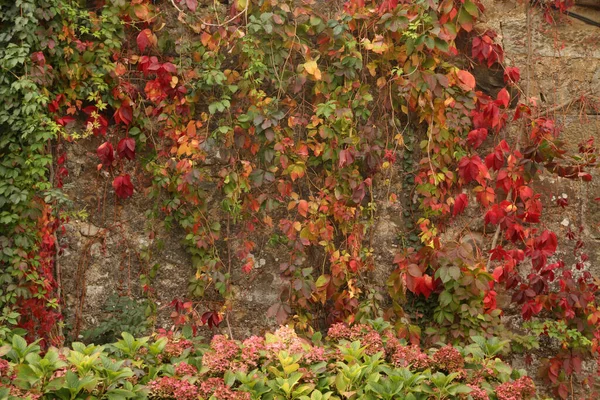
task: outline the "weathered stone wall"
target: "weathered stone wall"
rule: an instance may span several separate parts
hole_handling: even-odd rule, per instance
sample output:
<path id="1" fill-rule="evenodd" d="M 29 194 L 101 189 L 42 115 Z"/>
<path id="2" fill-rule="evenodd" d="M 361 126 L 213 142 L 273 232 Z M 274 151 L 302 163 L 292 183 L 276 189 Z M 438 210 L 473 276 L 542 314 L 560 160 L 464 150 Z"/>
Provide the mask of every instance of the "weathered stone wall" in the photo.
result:
<path id="1" fill-rule="evenodd" d="M 541 109 L 549 110 L 547 116 L 556 119 L 562 129 L 561 135 L 569 150 L 577 151 L 578 144 L 593 137 L 598 145 L 600 138 L 600 28 L 566 17 L 559 17 L 557 25 L 549 25 L 543 18 L 540 12 L 532 12 L 530 18 L 531 40 L 531 51 L 528 56 L 526 5 L 510 1 L 497 1 L 489 0 L 484 2 L 486 6 L 486 20 L 477 29 L 492 28 L 501 35 L 501 41 L 505 51 L 506 65 L 520 67 L 523 89 L 527 87 L 527 67 L 529 59 L 530 76 L 529 87 L 530 95 L 536 99 Z M 600 175 L 597 170 L 592 172 L 593 180 L 587 183 L 549 176 L 542 177 L 538 187 L 543 194 L 545 220 L 549 227 L 559 238 L 559 247 L 555 259 L 562 258 L 567 265 L 574 266 L 576 261 L 573 255 L 574 242 L 566 239 L 568 230 L 578 232 L 581 227 L 581 238 L 585 244 L 584 250 L 590 257 L 584 268 L 600 278 L 600 202 L 594 200 L 600 196 Z M 534 378 L 543 360 L 554 355 L 559 349 L 550 341 L 544 341 L 539 351 L 531 352 L 532 363 L 526 366 L 522 357 L 516 357 L 513 361 L 515 367 L 526 367 Z M 575 6 L 572 11 L 600 22 L 600 9 Z M 519 314 L 505 316 L 506 325 L 518 330 L 522 322 Z M 567 198 L 569 205 L 564 209 L 555 202 L 557 197 Z M 587 372 L 593 372 L 596 366 L 589 361 L 586 366 Z M 574 398 L 584 398 L 584 393 L 576 393 Z M 600 1 L 589 2 L 600 8 Z M 544 387 L 544 382 L 540 380 L 537 385 Z M 505 299 L 508 305 L 511 299 Z"/>
<path id="2" fill-rule="evenodd" d="M 108 179 L 92 164 L 96 147 L 102 142 L 99 138 L 90 138 L 68 147 L 70 178 L 64 189 L 74 202 L 74 210 L 86 210 L 88 218 L 72 217 L 61 240 L 64 249 L 59 259 L 67 320 L 71 325 L 76 322 L 76 315 L 82 315 L 81 328 L 95 327 L 106 315 L 101 311 L 105 301 L 113 293 L 141 297 L 139 274 L 148 272 L 153 265 L 158 264 L 158 272 L 153 284 L 155 300 L 159 309 L 157 325 L 165 327 L 170 325 L 168 303 L 174 298 L 186 298 L 187 283 L 192 271 L 190 258 L 182 244 L 183 233 L 175 229 L 167 232 L 159 221 L 148 220 L 145 213 L 154 206 L 141 189 L 130 200 L 121 203 L 116 200 Z M 571 149 L 576 149 L 578 143 L 592 136 L 600 142 L 600 113 L 578 102 L 567 104 L 585 94 L 589 100 L 600 96 L 600 29 L 576 20 L 562 19 L 554 26 L 547 24 L 538 12 L 532 13 L 530 24 L 532 35 L 531 52 L 528 56 L 526 6 L 512 1 L 486 0 L 486 20 L 476 28 L 482 31 L 490 27 L 499 34 L 506 53 L 506 64 L 520 67 L 523 86 L 527 77 L 527 60 L 531 73 L 529 90 L 543 108 L 553 109 L 558 105 L 566 105 L 550 112 L 562 125 L 564 138 Z M 600 197 L 600 177 L 596 171 L 593 183 L 589 184 L 547 176 L 540 182 L 545 198 L 549 226 L 563 239 L 568 229 L 577 230 L 581 225 L 589 259 L 585 266 L 600 278 L 600 203 L 593 199 Z M 275 302 L 282 283 L 279 274 L 279 263 L 285 256 L 285 249 L 275 248 L 261 242 L 254 253 L 257 268 L 251 277 L 241 275 L 239 268 L 233 268 L 233 278 L 237 288 L 234 311 L 229 322 L 233 333 L 237 338 L 259 333 L 274 326 L 275 322 L 266 318 L 266 309 Z M 382 286 L 392 266 L 393 257 L 399 244 L 398 236 L 403 224 L 400 207 L 381 204 L 374 238 L 376 267 L 372 281 Z M 600 10 L 575 6 L 574 11 L 600 22 Z M 572 262 L 572 245 L 563 240 L 558 254 L 568 262 Z M 564 210 L 551 200 L 557 196 L 567 196 L 570 205 Z M 476 222 L 469 228 L 475 232 L 483 229 L 483 221 Z M 143 172 L 132 170 L 131 174 L 144 183 Z M 210 305 L 210 297 L 197 310 L 202 311 Z M 481 242 L 481 246 L 486 250 L 491 243 Z M 511 131 L 502 134 L 513 135 L 518 133 Z M 537 361 L 545 355 L 541 352 Z M 452 227 L 447 234 L 453 235 Z"/>

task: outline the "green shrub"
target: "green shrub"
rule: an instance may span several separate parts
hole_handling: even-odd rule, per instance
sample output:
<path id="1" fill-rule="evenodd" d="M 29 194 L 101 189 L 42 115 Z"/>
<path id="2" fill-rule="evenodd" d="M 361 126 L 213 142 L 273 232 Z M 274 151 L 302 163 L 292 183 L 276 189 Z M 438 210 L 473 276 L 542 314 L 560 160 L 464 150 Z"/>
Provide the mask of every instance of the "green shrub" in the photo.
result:
<path id="1" fill-rule="evenodd" d="M 92 328 L 82 332 L 84 342 L 91 342 L 103 344 L 118 340 L 120 332 L 128 332 L 135 336 L 140 336 L 148 333 L 148 321 L 146 315 L 147 302 L 136 301 L 126 296 L 113 295 L 109 297 L 104 305 L 103 309 L 108 315 L 108 317 Z"/>
<path id="2" fill-rule="evenodd" d="M 318 400 L 323 399 L 481 399 L 516 400 L 534 398 L 535 392 L 533 382 L 520 371 L 514 370 L 498 357 L 507 343 L 473 336 L 473 344 L 466 347 L 446 346 L 425 351 L 415 345 L 408 345 L 397 338 L 385 323 L 377 320 L 377 324 L 360 324 L 349 327 L 338 323 L 331 327 L 324 341 L 318 333 L 310 340 L 298 337 L 293 329 L 285 327 L 263 337 L 254 336 L 240 342 L 221 335 L 214 336 L 209 346 L 185 338 L 178 333 L 162 331 L 150 337 L 136 339 L 128 333 L 122 333 L 122 339 L 111 345 L 101 346 L 73 343 L 71 350 L 51 348 L 43 355 L 38 344 L 27 344 L 20 336 L 13 336 L 11 342 L 0 348 L 0 398 L 53 399 L 221 399 L 225 400 L 278 399 Z"/>

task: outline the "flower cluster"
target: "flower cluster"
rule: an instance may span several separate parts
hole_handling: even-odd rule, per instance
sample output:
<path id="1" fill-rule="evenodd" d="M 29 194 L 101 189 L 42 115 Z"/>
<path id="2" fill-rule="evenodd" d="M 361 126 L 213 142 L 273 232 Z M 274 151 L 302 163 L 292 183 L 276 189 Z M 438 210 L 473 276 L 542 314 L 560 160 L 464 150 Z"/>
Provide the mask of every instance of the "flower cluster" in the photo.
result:
<path id="1" fill-rule="evenodd" d="M 251 398 L 250 393 L 244 392 L 238 392 L 234 391 L 229 387 L 227 386 L 222 378 L 209 378 L 200 384 L 199 393 L 203 398 L 209 398 L 212 396 L 217 399 L 222 400 L 250 400 Z"/>
<path id="2" fill-rule="evenodd" d="M 213 373 L 221 373 L 230 369 L 235 358 L 239 351 L 239 348 L 236 342 L 223 335 L 217 335 L 213 337 L 210 346 L 210 350 L 203 354 L 202 365 L 208 368 L 209 371 Z"/>
<path id="3" fill-rule="evenodd" d="M 449 372 L 456 372 L 464 367 L 464 359 L 460 352 L 455 348 L 450 345 L 447 345 L 437 351 L 433 356 L 433 360 L 437 368 Z"/>
<path id="4" fill-rule="evenodd" d="M 162 356 L 163 360 L 168 360 L 174 358 L 181 357 L 185 350 L 190 349 L 194 347 L 192 342 L 176 335 L 171 331 L 167 332 L 163 330 L 159 333 L 158 338 L 167 338 L 167 343 L 163 351 Z"/>
<path id="5" fill-rule="evenodd" d="M 399 340 L 395 335 L 388 331 L 385 334 L 386 343 L 385 348 L 387 356 L 393 365 L 397 367 L 411 367 L 419 370 L 423 370 L 427 368 L 431 365 L 432 361 L 428 355 L 422 352 L 418 345 L 413 345 L 409 346 L 401 344 Z"/>
<path id="6" fill-rule="evenodd" d="M 253 336 L 243 341 L 242 348 L 241 358 L 244 363 L 249 366 L 253 367 L 257 366 L 258 361 L 261 356 L 261 352 L 264 352 L 266 348 L 265 345 L 265 341 L 263 337 Z"/>
<path id="7" fill-rule="evenodd" d="M 317 346 L 312 346 L 311 349 L 306 352 L 303 356 L 303 360 L 308 364 L 312 364 L 322 362 L 328 360 L 328 356 L 326 352 L 325 348 Z"/>
<path id="8" fill-rule="evenodd" d="M 485 390 L 477 386 L 470 384 L 466 385 L 470 388 L 471 388 L 471 392 L 467 395 L 473 400 L 489 400 L 489 396 Z"/>
<path id="9" fill-rule="evenodd" d="M 29 390 L 23 390 L 19 388 L 12 386 L 8 386 L 9 392 L 9 399 L 18 399 L 35 400 L 42 399 L 43 394 L 35 393 Z M 0 390 L 4 387 L 1 383 L 0 385 Z"/>
<path id="10" fill-rule="evenodd" d="M 496 387 L 496 393 L 498 400 L 524 400 L 529 399 L 535 396 L 535 385 L 530 377 L 525 376 L 511 382 L 506 382 L 501 384 Z"/>
<path id="11" fill-rule="evenodd" d="M 10 366 L 8 362 L 9 361 L 3 360 L 5 359 L 0 359 L 0 376 L 8 376 L 10 370 Z"/>
<path id="12" fill-rule="evenodd" d="M 336 323 L 332 325 L 331 325 L 329 329 L 327 334 L 328 338 L 334 340 L 349 339 L 350 337 L 350 329 L 346 324 L 342 323 Z"/>
<path id="13" fill-rule="evenodd" d="M 285 351 L 289 354 L 304 354 L 306 348 L 310 346 L 297 336 L 295 331 L 287 326 L 282 326 L 271 335 L 269 340 L 266 341 L 267 358 L 276 358 L 280 351 Z"/>
<path id="14" fill-rule="evenodd" d="M 198 397 L 198 388 L 190 382 L 172 377 L 163 376 L 148 383 L 148 387 L 153 395 L 160 398 L 174 398 L 180 400 L 196 400 Z"/>
<path id="15" fill-rule="evenodd" d="M 392 364 L 397 367 L 411 367 L 418 370 L 423 370 L 431 366 L 431 360 L 428 355 L 422 352 L 418 345 L 405 346 L 399 345 L 390 356 Z"/>
<path id="16" fill-rule="evenodd" d="M 365 351 L 368 355 L 372 355 L 384 351 L 383 342 L 380 334 L 374 329 L 371 326 L 363 324 L 357 324 L 350 328 L 342 323 L 333 324 L 328 331 L 328 338 L 334 340 L 345 340 L 354 341 L 359 340 L 362 345 L 366 347 Z"/>
<path id="17" fill-rule="evenodd" d="M 175 374 L 178 376 L 192 376 L 196 375 L 198 371 L 196 367 L 185 362 L 181 362 L 175 366 Z"/>

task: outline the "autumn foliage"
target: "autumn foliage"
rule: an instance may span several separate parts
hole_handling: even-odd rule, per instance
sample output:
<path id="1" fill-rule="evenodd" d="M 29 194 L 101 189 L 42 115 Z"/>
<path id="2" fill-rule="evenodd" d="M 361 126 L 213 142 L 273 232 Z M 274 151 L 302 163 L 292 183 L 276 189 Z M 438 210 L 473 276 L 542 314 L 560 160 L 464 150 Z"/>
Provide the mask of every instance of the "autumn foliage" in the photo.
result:
<path id="1" fill-rule="evenodd" d="M 168 1 L 130 0 L 76 17 L 70 6 L 55 4 L 63 18 L 45 22 L 61 35 L 40 44 L 29 62 L 53 78 L 43 112 L 53 124 L 57 173 L 52 184 L 59 188 L 68 171 L 63 147 L 76 140 L 93 140 L 99 179 L 106 179 L 119 205 L 138 195 L 152 198 L 154 219 L 183 229 L 191 264 L 188 300 L 173 300 L 175 325 L 218 327 L 235 306 L 234 273 L 256 274 L 254 251 L 265 243 L 286 255 L 278 267 L 284 285 L 268 315 L 310 333 L 335 323 L 359 323 L 369 318 L 384 317 L 401 337 L 413 343 L 468 342 L 473 335 L 521 337 L 502 326 L 499 292 L 518 306 L 521 319 L 551 325 L 559 321 L 585 339 L 585 345 L 572 342 L 550 360 L 547 375 L 563 398 L 569 375 L 555 372 L 599 351 L 597 284 L 583 265 L 588 258 L 576 231 L 561 239 L 544 224 L 544 198 L 535 185 L 541 174 L 589 182 L 597 161 L 593 139 L 580 145 L 577 155 L 566 152 L 556 121 L 543 116 L 532 100 L 516 94 L 522 74 L 518 67 L 505 65 L 503 50 L 494 31 L 477 32 L 475 25 L 485 9 L 477 0 L 446 0 L 434 2 L 347 0 L 338 14 L 326 17 L 316 2 L 235 1 L 227 18 L 219 20 L 202 15 L 196 0 Z M 383 208 L 413 210 L 403 243 L 390 267 L 385 290 L 374 289 L 371 275 L 376 266 L 374 232 Z M 45 206 L 38 240 L 43 251 L 40 271 L 47 294 L 56 289 L 46 258 L 55 247 L 54 234 L 60 222 Z M 471 69 L 475 64 L 503 69 L 506 86 L 493 95 L 481 92 Z M 31 331 L 38 324 L 43 335 L 52 329 L 26 296 L 17 302 L 21 326 Z M 479 244 L 443 235 L 450 225 L 466 223 L 463 233 L 472 229 L 466 220 L 482 220 L 482 240 Z M 92 89 L 58 69 L 59 55 L 78 67 L 96 86 Z M 560 241 L 575 242 L 576 266 L 567 265 L 556 256 Z M 407 177 L 401 192 L 390 188 L 398 176 Z M 190 37 L 177 41 L 168 33 L 176 30 Z M 145 276 L 144 293 L 151 293 L 151 279 Z M 505 134 L 510 126 L 520 133 L 513 137 Z M 457 41 L 470 43 L 459 50 Z M 26 286 L 33 297 L 37 288 Z"/>

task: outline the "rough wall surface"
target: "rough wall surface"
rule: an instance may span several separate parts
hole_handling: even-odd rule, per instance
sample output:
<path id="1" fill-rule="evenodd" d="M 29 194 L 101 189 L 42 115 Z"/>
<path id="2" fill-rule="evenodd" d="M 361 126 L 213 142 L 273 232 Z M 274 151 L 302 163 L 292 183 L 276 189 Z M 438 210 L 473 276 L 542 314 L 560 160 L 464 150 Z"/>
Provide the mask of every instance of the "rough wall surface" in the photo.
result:
<path id="1" fill-rule="evenodd" d="M 542 109 L 548 110 L 547 115 L 558 122 L 562 129 L 561 135 L 569 150 L 577 150 L 578 144 L 590 138 L 600 141 L 600 111 L 598 107 L 600 92 L 600 28 L 585 23 L 572 18 L 561 17 L 555 25 L 549 25 L 539 12 L 532 13 L 530 18 L 531 40 L 528 52 L 526 6 L 510 1 L 488 1 L 483 2 L 486 6 L 486 20 L 478 29 L 494 29 L 501 37 L 502 44 L 505 50 L 506 64 L 519 67 L 522 74 L 522 86 L 526 89 L 527 69 L 528 63 L 530 72 L 529 86 L 530 96 L 536 98 Z M 600 175 L 595 171 L 592 182 L 587 183 L 548 176 L 541 179 L 539 187 L 544 195 L 544 205 L 549 228 L 559 236 L 559 246 L 556 258 L 561 257 L 567 265 L 575 266 L 576 261 L 573 255 L 573 242 L 566 239 L 567 232 L 571 230 L 580 234 L 589 258 L 584 267 L 596 277 L 600 277 L 600 202 L 594 200 L 600 197 Z M 551 341 L 542 344 L 540 350 L 531 354 L 531 363 L 527 367 L 534 377 L 544 358 L 554 356 L 556 349 Z M 595 2 L 595 7 L 573 7 L 571 11 L 600 22 L 600 2 Z M 522 322 L 519 316 L 506 315 L 506 325 L 517 330 Z M 565 209 L 555 203 L 558 197 L 566 198 L 569 204 Z M 516 357 L 513 361 L 515 366 L 526 367 L 524 359 Z M 596 367 L 590 362 L 587 366 L 589 373 Z M 574 398 L 583 398 L 585 394 L 579 393 Z"/>
<path id="2" fill-rule="evenodd" d="M 74 210 L 87 210 L 88 218 L 72 217 L 61 240 L 64 250 L 59 260 L 62 272 L 62 284 L 66 305 L 67 322 L 82 329 L 93 327 L 108 315 L 102 310 L 107 298 L 114 293 L 140 298 L 143 290 L 139 282 L 139 274 L 149 274 L 153 266 L 157 266 L 151 297 L 158 306 L 157 326 L 168 327 L 171 323 L 169 316 L 172 310 L 168 305 L 174 298 L 187 298 L 187 283 L 192 271 L 190 258 L 182 244 L 183 234 L 176 229 L 165 230 L 161 223 L 147 218 L 145 213 L 154 206 L 144 193 L 137 193 L 126 204 L 116 201 L 109 183 L 89 161 L 100 141 L 96 138 L 89 138 L 68 148 L 71 176 L 65 190 L 74 202 Z M 527 78 L 526 70 L 530 71 L 529 92 L 549 114 L 562 124 L 562 134 L 570 149 L 576 149 L 578 143 L 593 137 L 600 141 L 600 110 L 594 111 L 579 100 L 597 100 L 600 93 L 600 29 L 576 20 L 563 18 L 555 25 L 548 25 L 539 13 L 532 13 L 530 24 L 532 41 L 528 47 L 526 7 L 513 1 L 487 0 L 486 4 L 486 21 L 478 26 L 477 30 L 495 29 L 505 49 L 505 64 L 521 68 L 523 83 Z M 593 182 L 586 184 L 548 176 L 539 183 L 544 193 L 550 228 L 563 240 L 568 230 L 579 231 L 580 226 L 589 258 L 586 268 L 600 278 L 600 203 L 593 200 L 600 197 L 600 176 L 596 173 Z M 238 266 L 232 269 L 233 279 L 236 283 L 235 306 L 228 323 L 234 336 L 238 338 L 260 333 L 275 326 L 275 321 L 266 318 L 266 311 L 275 301 L 282 283 L 279 274 L 279 263 L 286 255 L 284 250 L 265 242 L 254 253 L 257 269 L 250 277 L 241 274 Z M 399 207 L 382 205 L 379 209 L 378 221 L 374 235 L 376 268 L 371 281 L 382 286 L 391 268 L 403 223 Z M 586 7 L 574 7 L 573 11 L 600 22 L 600 10 Z M 559 256 L 572 263 L 572 245 L 564 239 L 559 245 Z M 566 197 L 570 205 L 564 209 L 556 204 L 555 197 Z M 199 313 L 206 310 L 211 301 L 209 297 L 197 305 Z M 483 231 L 483 222 L 470 225 L 472 232 Z M 519 321 L 507 314 L 506 324 L 518 326 Z M 447 237 L 463 234 L 452 226 L 447 233 Z M 480 242 L 482 249 L 489 248 L 490 242 Z M 131 171 L 142 179 L 144 171 Z M 504 135 L 518 135 L 516 131 L 506 131 Z M 537 357 L 537 361 L 546 354 L 543 350 Z"/>

